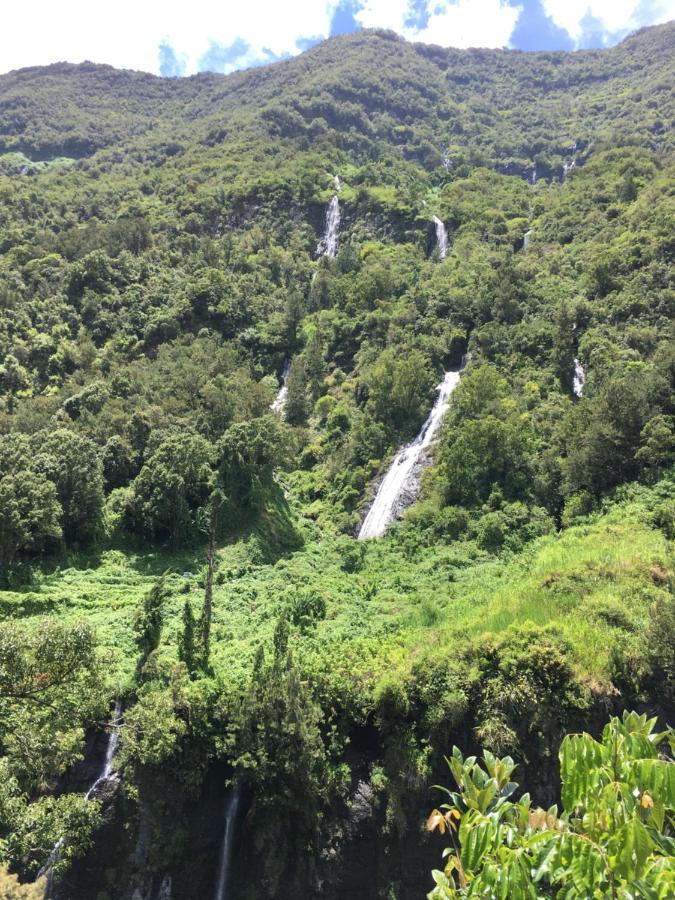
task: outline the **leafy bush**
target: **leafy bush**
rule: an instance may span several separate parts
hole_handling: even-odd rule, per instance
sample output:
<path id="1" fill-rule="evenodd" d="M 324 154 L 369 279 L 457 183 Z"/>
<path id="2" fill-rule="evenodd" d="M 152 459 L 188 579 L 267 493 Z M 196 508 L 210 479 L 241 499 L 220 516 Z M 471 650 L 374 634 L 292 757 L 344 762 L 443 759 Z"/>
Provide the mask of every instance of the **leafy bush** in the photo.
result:
<path id="1" fill-rule="evenodd" d="M 449 834 L 452 843 L 443 854 L 448 860 L 443 871 L 433 872 L 436 887 L 427 895 L 431 900 L 460 897 L 507 897 L 516 900 L 548 896 L 553 889 L 558 897 L 574 898 L 605 897 L 628 898 L 639 897 L 668 898 L 675 889 L 675 868 L 671 834 L 675 800 L 675 763 L 672 757 L 675 735 L 671 729 L 655 733 L 656 719 L 624 711 L 623 717 L 610 719 L 599 742 L 586 733 L 565 736 L 559 752 L 563 811 L 560 815 L 556 806 L 546 810 L 532 806 L 529 794 L 512 801 L 518 785 L 510 779 L 516 765 L 510 757 L 500 759 L 485 750 L 482 766 L 474 756 L 465 759 L 456 746 L 447 762 L 459 790 L 443 789 L 451 801 L 431 813 L 427 828 Z"/>

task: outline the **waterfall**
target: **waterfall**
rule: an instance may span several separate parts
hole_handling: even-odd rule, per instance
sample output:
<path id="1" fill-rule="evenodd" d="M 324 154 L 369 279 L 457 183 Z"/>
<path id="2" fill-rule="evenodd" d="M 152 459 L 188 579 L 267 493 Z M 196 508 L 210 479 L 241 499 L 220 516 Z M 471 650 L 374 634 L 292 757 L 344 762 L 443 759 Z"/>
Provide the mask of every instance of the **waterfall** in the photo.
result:
<path id="1" fill-rule="evenodd" d="M 119 742 L 119 727 L 122 716 L 122 700 L 116 700 L 113 716 L 108 725 L 106 751 L 101 771 L 85 795 L 86 800 L 95 799 L 99 788 L 114 778 L 113 761 Z M 54 887 L 53 868 L 59 857 L 65 839 L 61 837 L 54 846 L 46 862 L 38 872 L 37 879 L 47 875 L 47 883 L 44 896 L 45 900 L 49 900 L 52 896 Z"/>
<path id="2" fill-rule="evenodd" d="M 450 171 L 452 167 L 452 161 L 450 156 L 449 147 L 443 146 L 441 149 L 441 163 L 446 172 Z"/>
<path id="3" fill-rule="evenodd" d="M 234 837 L 237 817 L 241 799 L 241 789 L 239 784 L 235 784 L 228 796 L 225 807 L 225 815 L 224 830 L 214 896 L 214 900 L 226 900 L 228 884 L 230 879 L 232 854 L 234 843 Z"/>
<path id="4" fill-rule="evenodd" d="M 563 165 L 562 181 L 565 181 L 567 177 L 572 170 L 576 168 L 576 159 L 574 159 L 568 163 L 566 161 Z"/>
<path id="5" fill-rule="evenodd" d="M 583 367 L 578 358 L 574 358 L 574 365 L 573 392 L 577 398 L 582 398 L 585 381 L 585 372 Z"/>
<path id="6" fill-rule="evenodd" d="M 537 170 L 536 163 L 533 168 L 530 181 L 533 186 L 536 185 L 537 181 Z"/>
<path id="7" fill-rule="evenodd" d="M 460 381 L 460 370 L 446 372 L 442 382 L 437 388 L 438 396 L 427 419 L 416 437 L 396 454 L 379 487 L 378 491 L 358 534 L 359 540 L 382 536 L 393 519 L 412 502 L 419 483 L 419 470 L 423 462 L 424 453 L 436 437 L 442 420 L 448 408 L 450 396 Z M 466 357 L 462 362 L 463 367 Z"/>
<path id="8" fill-rule="evenodd" d="M 270 409 L 275 412 L 281 413 L 284 408 L 288 391 L 286 383 L 290 372 L 290 360 L 287 360 L 284 365 L 281 375 L 281 386 L 274 401 L 270 406 Z"/>
<path id="9" fill-rule="evenodd" d="M 342 191 L 341 190 L 341 183 L 338 175 L 334 175 L 334 182 L 335 190 L 338 192 Z"/>
<path id="10" fill-rule="evenodd" d="M 324 234 L 317 246 L 316 251 L 317 255 L 323 255 L 333 257 L 337 256 L 338 246 L 338 235 L 340 220 L 340 211 L 337 193 L 335 194 L 330 201 L 325 218 L 325 227 Z"/>
<path id="11" fill-rule="evenodd" d="M 523 250 L 527 250 L 529 246 L 531 234 L 532 234 L 532 229 L 529 229 L 524 235 L 523 240 L 523 244 L 522 248 Z"/>
<path id="12" fill-rule="evenodd" d="M 90 799 L 94 798 L 99 788 L 113 778 L 113 761 L 119 742 L 119 726 L 121 721 L 122 709 L 121 700 L 117 700 L 115 706 L 114 713 L 109 725 L 110 730 L 108 734 L 108 738 L 103 767 L 100 774 L 89 789 L 85 795 L 86 799 Z"/>
<path id="13" fill-rule="evenodd" d="M 443 222 L 435 215 L 431 218 L 435 228 L 436 240 L 438 251 L 439 259 L 442 260 L 446 257 L 448 248 L 448 241 L 447 232 Z"/>

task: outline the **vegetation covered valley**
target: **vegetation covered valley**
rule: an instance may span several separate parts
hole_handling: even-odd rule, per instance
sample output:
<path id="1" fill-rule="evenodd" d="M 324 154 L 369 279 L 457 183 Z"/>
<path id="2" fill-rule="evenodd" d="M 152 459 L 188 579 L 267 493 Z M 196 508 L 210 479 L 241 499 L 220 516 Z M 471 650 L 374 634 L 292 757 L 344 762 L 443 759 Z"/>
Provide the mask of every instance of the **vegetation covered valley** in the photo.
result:
<path id="1" fill-rule="evenodd" d="M 0 794 L 0 892 L 75 900 L 370 898 L 537 896 L 667 898 L 674 884 L 672 724 L 675 701 L 673 310 L 673 84 L 675 26 L 643 30 L 613 49 L 569 54 L 446 49 L 410 44 L 387 32 L 362 32 L 330 40 L 289 61 L 236 74 L 171 80 L 89 64 L 28 69 L 0 76 Z M 385 536 L 359 541 L 359 530 L 392 459 L 422 429 L 445 373 L 459 373 L 442 422 Z M 528 889 L 496 882 L 509 869 L 504 827 L 531 862 L 543 833 L 562 833 Z M 459 789 L 425 826 L 447 776 L 446 755 Z M 603 849 L 591 861 L 575 856 L 581 833 Z M 446 874 L 440 852 L 463 816 Z M 514 762 L 518 783 L 533 798 L 508 801 Z M 617 833 L 599 833 L 610 813 Z"/>

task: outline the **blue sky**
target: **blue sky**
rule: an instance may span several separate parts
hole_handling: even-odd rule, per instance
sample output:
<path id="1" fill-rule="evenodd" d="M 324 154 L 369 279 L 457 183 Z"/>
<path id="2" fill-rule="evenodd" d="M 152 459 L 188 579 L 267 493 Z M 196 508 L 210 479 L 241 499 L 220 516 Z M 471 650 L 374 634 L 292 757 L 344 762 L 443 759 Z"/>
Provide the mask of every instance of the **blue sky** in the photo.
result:
<path id="1" fill-rule="evenodd" d="M 368 27 L 389 28 L 410 39 L 457 47 L 511 47 L 523 50 L 570 49 L 611 46 L 636 28 L 675 19 L 675 0 L 219 0 L 118 0 L 113 4 L 96 4 L 89 0 L 32 0 L 30 11 L 15 2 L 4 9 L 0 41 L 0 71 L 59 61 L 80 62 L 84 59 L 176 77 L 200 71 L 228 72 L 292 56 L 327 37 Z"/>

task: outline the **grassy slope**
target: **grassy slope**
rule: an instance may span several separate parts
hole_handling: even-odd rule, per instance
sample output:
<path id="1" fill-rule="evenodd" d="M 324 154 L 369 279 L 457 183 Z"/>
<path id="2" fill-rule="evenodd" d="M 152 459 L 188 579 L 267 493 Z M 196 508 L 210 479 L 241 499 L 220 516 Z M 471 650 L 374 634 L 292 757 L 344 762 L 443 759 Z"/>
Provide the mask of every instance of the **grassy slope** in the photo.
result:
<path id="1" fill-rule="evenodd" d="M 221 548 L 214 596 L 213 661 L 217 673 L 226 683 L 246 678 L 258 645 L 269 646 L 276 621 L 299 589 L 308 587 L 326 600 L 326 619 L 312 628 L 294 631 L 295 653 L 311 667 L 325 664 L 357 687 L 365 703 L 378 679 L 395 669 L 404 678 L 413 661 L 428 654 L 451 654 L 460 643 L 504 632 L 510 626 L 530 622 L 551 628 L 570 641 L 580 676 L 606 686 L 611 647 L 637 641 L 647 623 L 650 604 L 664 593 L 673 552 L 662 533 L 653 526 L 640 500 L 618 505 L 593 520 L 539 540 L 509 559 L 496 559 L 463 542 L 417 550 L 411 559 L 394 537 L 369 543 L 360 571 L 348 574 L 342 566 L 348 539 L 320 535 L 313 524 L 296 516 L 296 538 L 303 546 L 271 562 L 262 561 L 262 547 L 268 545 L 274 517 L 244 538 Z M 203 597 L 203 556 L 198 553 L 115 549 L 94 558 L 77 558 L 55 571 L 38 573 L 29 589 L 0 594 L 3 615 L 18 616 L 31 623 L 49 612 L 69 621 L 84 617 L 96 628 L 102 645 L 109 654 L 111 683 L 126 682 L 134 668 L 133 615 L 137 601 L 159 573 L 171 569 L 163 652 L 173 657 L 184 600 L 189 597 L 197 614 Z"/>

